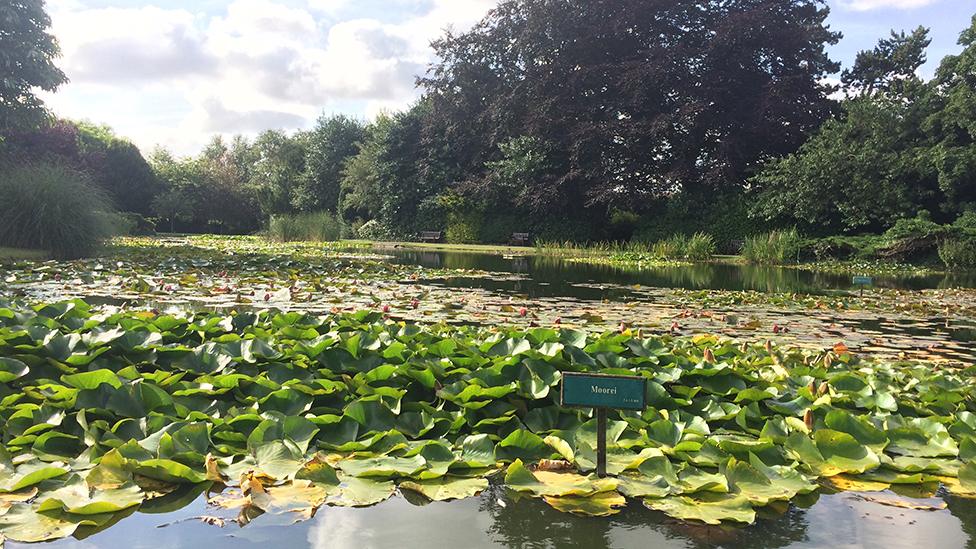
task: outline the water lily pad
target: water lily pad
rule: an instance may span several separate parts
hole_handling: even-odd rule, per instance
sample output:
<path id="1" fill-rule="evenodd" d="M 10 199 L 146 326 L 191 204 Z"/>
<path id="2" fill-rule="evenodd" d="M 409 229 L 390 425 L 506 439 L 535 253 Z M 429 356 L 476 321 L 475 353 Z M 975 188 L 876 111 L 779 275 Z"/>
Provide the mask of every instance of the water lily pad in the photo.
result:
<path id="1" fill-rule="evenodd" d="M 482 478 L 441 477 L 434 479 L 415 481 L 405 481 L 398 484 L 401 490 L 410 490 L 422 494 L 427 498 L 433 501 L 443 501 L 471 497 L 476 495 L 488 487 L 488 481 Z"/>

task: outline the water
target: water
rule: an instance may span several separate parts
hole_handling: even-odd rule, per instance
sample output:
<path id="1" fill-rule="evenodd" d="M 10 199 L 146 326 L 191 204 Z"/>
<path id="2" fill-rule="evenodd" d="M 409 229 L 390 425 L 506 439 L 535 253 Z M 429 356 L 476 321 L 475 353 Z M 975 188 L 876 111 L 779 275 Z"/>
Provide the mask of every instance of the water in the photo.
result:
<path id="1" fill-rule="evenodd" d="M 556 511 L 540 500 L 525 498 L 497 485 L 477 497 L 454 502 L 422 504 L 399 494 L 384 503 L 365 509 L 321 507 L 311 520 L 294 523 L 295 516 L 262 514 L 243 527 L 233 521 L 234 515 L 208 506 L 203 496 L 180 508 L 143 508 L 123 518 L 109 528 L 95 533 L 80 530 L 76 536 L 44 545 L 51 548 L 108 549 L 181 548 L 236 549 L 276 547 L 325 549 L 450 548 L 510 548 L 514 549 L 613 548 L 816 548 L 820 547 L 910 549 L 925 546 L 944 548 L 976 547 L 976 501 L 943 494 L 914 494 L 917 502 L 948 505 L 942 510 L 902 509 L 862 499 L 853 493 L 817 494 L 799 497 L 790 504 L 762 510 L 758 523 L 748 527 L 710 526 L 675 521 L 632 500 L 620 514 L 606 518 L 579 517 Z M 456 278 L 431 282 L 449 288 L 477 288 L 496 293 L 525 295 L 532 298 L 563 298 L 621 301 L 636 297 L 631 287 L 810 292 L 850 290 L 850 275 L 816 273 L 796 269 L 724 264 L 623 269 L 610 266 L 570 263 L 554 258 L 405 250 L 390 251 L 392 262 L 440 268 L 475 269 L 517 275 L 510 277 Z M 976 337 L 976 324 L 955 322 L 951 327 L 942 319 L 905 319 L 856 318 L 858 331 L 883 335 L 898 334 L 963 346 L 952 351 L 964 358 L 971 357 L 969 345 Z M 976 275 L 879 276 L 875 280 L 879 287 L 906 289 L 976 287 Z M 205 524 L 198 517 L 217 515 L 228 519 L 224 528 Z M 6 547 L 27 547 L 9 541 Z M 880 497 L 898 497 L 890 492 Z"/>
<path id="2" fill-rule="evenodd" d="M 229 521 L 223 528 L 202 523 L 198 517 L 215 513 L 200 499 L 180 510 L 166 514 L 134 513 L 106 530 L 82 539 L 68 538 L 45 545 L 51 548 L 125 548 L 132 549 L 181 548 L 236 549 L 277 547 L 323 549 L 454 548 L 573 549 L 654 547 L 663 549 L 726 548 L 817 548 L 821 547 L 909 549 L 925 546 L 947 549 L 975 546 L 976 538 L 976 501 L 949 497 L 946 510 L 934 511 L 902 509 L 865 501 L 851 493 L 808 495 L 776 510 L 768 509 L 754 525 L 742 528 L 688 524 L 673 520 L 632 500 L 620 514 L 605 518 L 580 517 L 556 511 L 540 500 L 523 498 L 503 487 L 493 486 L 478 497 L 452 502 L 418 504 L 399 496 L 367 509 L 322 507 L 310 521 L 291 524 L 293 518 L 286 515 L 263 515 L 252 519 L 245 527 Z M 9 541 L 7 547 L 27 547 Z"/>
<path id="3" fill-rule="evenodd" d="M 795 268 L 718 262 L 684 265 L 625 268 L 610 265 L 570 262 L 558 257 L 527 255 L 505 256 L 498 254 L 445 251 L 414 250 L 400 248 L 381 252 L 391 256 L 391 261 L 401 264 L 420 265 L 431 268 L 472 269 L 520 275 L 518 280 L 494 281 L 454 279 L 451 283 L 458 286 L 473 285 L 490 289 L 513 289 L 530 297 L 579 296 L 582 284 L 638 285 L 655 288 L 679 288 L 693 290 L 752 290 L 766 292 L 788 292 L 819 293 L 832 290 L 851 290 L 853 277 L 849 274 L 810 271 Z M 950 274 L 898 274 L 874 276 L 875 287 L 912 290 L 942 288 L 976 288 L 976 272 Z"/>

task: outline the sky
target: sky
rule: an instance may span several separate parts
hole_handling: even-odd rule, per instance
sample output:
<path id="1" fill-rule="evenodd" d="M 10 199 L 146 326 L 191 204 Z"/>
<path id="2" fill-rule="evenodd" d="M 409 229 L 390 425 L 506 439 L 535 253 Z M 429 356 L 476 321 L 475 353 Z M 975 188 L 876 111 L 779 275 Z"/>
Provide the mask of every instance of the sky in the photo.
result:
<path id="1" fill-rule="evenodd" d="M 71 80 L 55 93 L 42 96 L 58 116 L 107 124 L 149 153 L 157 144 L 181 155 L 196 154 L 214 135 L 255 134 L 266 129 L 294 130 L 311 128 L 318 116 L 342 113 L 367 120 L 384 111 L 396 111 L 409 106 L 419 95 L 413 78 L 423 73 L 433 54 L 428 44 L 449 28 L 460 31 L 470 28 L 495 4 L 496 0 L 47 0 L 47 6 L 63 55 L 58 64 Z M 869 49 L 892 29 L 909 30 L 921 25 L 931 28 L 927 63 L 921 70 L 923 77 L 931 77 L 942 56 L 959 51 L 956 41 L 976 10 L 976 0 L 828 0 L 831 10 L 828 25 L 845 36 L 830 52 L 832 58 L 849 67 L 858 50 Z"/>

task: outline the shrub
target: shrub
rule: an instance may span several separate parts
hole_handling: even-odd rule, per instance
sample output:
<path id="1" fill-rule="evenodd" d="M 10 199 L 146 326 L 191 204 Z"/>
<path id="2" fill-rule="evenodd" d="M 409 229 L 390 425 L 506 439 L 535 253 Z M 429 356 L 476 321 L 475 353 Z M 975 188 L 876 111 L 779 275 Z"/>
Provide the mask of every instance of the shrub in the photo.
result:
<path id="1" fill-rule="evenodd" d="M 806 258 L 811 258 L 821 261 L 826 260 L 869 259 L 875 258 L 879 247 L 883 244 L 883 238 L 875 235 L 863 235 L 859 236 L 836 236 L 808 239 L 804 240 L 801 244 L 801 255 Z"/>
<path id="2" fill-rule="evenodd" d="M 445 232 L 446 242 L 458 244 L 469 244 L 479 242 L 480 229 L 481 225 L 482 217 L 481 213 L 477 211 L 469 211 L 465 212 L 450 212 L 447 216 L 447 226 Z"/>
<path id="3" fill-rule="evenodd" d="M 782 230 L 776 230 L 746 238 L 742 250 L 742 255 L 750 262 L 761 264 L 782 264 L 796 259 L 800 250 L 801 240 L 796 229 Z"/>
<path id="4" fill-rule="evenodd" d="M 684 252 L 685 258 L 692 260 L 701 261 L 710 259 L 716 252 L 717 247 L 715 240 L 712 235 L 701 232 L 697 232 L 685 241 Z"/>
<path id="5" fill-rule="evenodd" d="M 946 239 L 939 244 L 938 251 L 939 257 L 948 268 L 953 269 L 972 269 L 976 268 L 976 237 L 961 237 Z"/>
<path id="6" fill-rule="evenodd" d="M 884 238 L 889 245 L 893 244 L 897 242 L 912 239 L 935 239 L 945 234 L 947 230 L 945 226 L 939 224 L 931 221 L 929 213 L 922 209 L 915 218 L 902 218 L 897 220 L 895 224 L 884 233 Z"/>
<path id="7" fill-rule="evenodd" d="M 268 236 L 272 239 L 279 242 L 300 241 L 311 241 L 315 242 L 336 241 L 346 236 L 347 230 L 343 222 L 331 213 L 327 212 L 306 213 L 281 215 L 272 216 L 269 223 Z"/>
<path id="8" fill-rule="evenodd" d="M 976 210 L 970 210 L 963 213 L 953 224 L 953 228 L 964 233 L 972 236 L 976 236 Z"/>
<path id="9" fill-rule="evenodd" d="M 57 258 L 67 259 L 87 256 L 94 252 L 104 240 L 113 234 L 113 210 L 106 194 L 92 185 L 85 176 L 78 172 L 57 164 L 38 164 L 21 166 L 3 170 L 0 177 L 0 246 L 45 250 Z"/>
<path id="10" fill-rule="evenodd" d="M 392 240 L 394 236 L 393 232 L 386 226 L 378 220 L 373 219 L 364 223 L 356 231 L 357 237 L 364 240 L 377 241 L 385 241 Z"/>

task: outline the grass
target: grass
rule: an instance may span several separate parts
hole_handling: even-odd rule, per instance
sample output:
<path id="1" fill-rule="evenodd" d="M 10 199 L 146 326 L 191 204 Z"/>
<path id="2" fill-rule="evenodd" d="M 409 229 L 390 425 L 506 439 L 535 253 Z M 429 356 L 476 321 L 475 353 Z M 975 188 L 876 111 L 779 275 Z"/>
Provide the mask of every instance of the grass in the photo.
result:
<path id="1" fill-rule="evenodd" d="M 76 258 L 91 255 L 115 230 L 115 214 L 106 195 L 91 185 L 85 176 L 66 167 L 55 164 L 22 165 L 5 171 L 0 175 L 0 237 L 0 246 L 31 250 L 43 250 L 58 258 Z"/>
<path id="2" fill-rule="evenodd" d="M 776 230 L 747 238 L 743 246 L 742 255 L 750 262 L 760 264 L 772 264 L 777 265 L 797 261 L 801 246 L 801 241 L 798 232 L 794 229 L 784 231 Z"/>
<path id="3" fill-rule="evenodd" d="M 710 260 L 716 251 L 716 244 L 713 236 L 703 233 L 697 233 L 691 236 L 676 234 L 669 238 L 652 243 L 636 240 L 625 242 L 596 242 L 588 243 L 543 241 L 537 242 L 536 252 L 541 255 L 558 256 L 578 258 L 595 258 L 623 261 L 672 261 L 679 260 L 702 261 Z"/>
<path id="4" fill-rule="evenodd" d="M 341 220 L 329 212 L 313 212 L 309 213 L 288 214 L 273 216 L 269 222 L 268 235 L 272 240 L 279 242 L 295 242 L 299 241 L 328 242 L 340 240 L 347 232 L 347 228 Z"/>
<path id="5" fill-rule="evenodd" d="M 42 260 L 49 257 L 49 253 L 43 250 L 0 247 L 0 260 Z"/>

